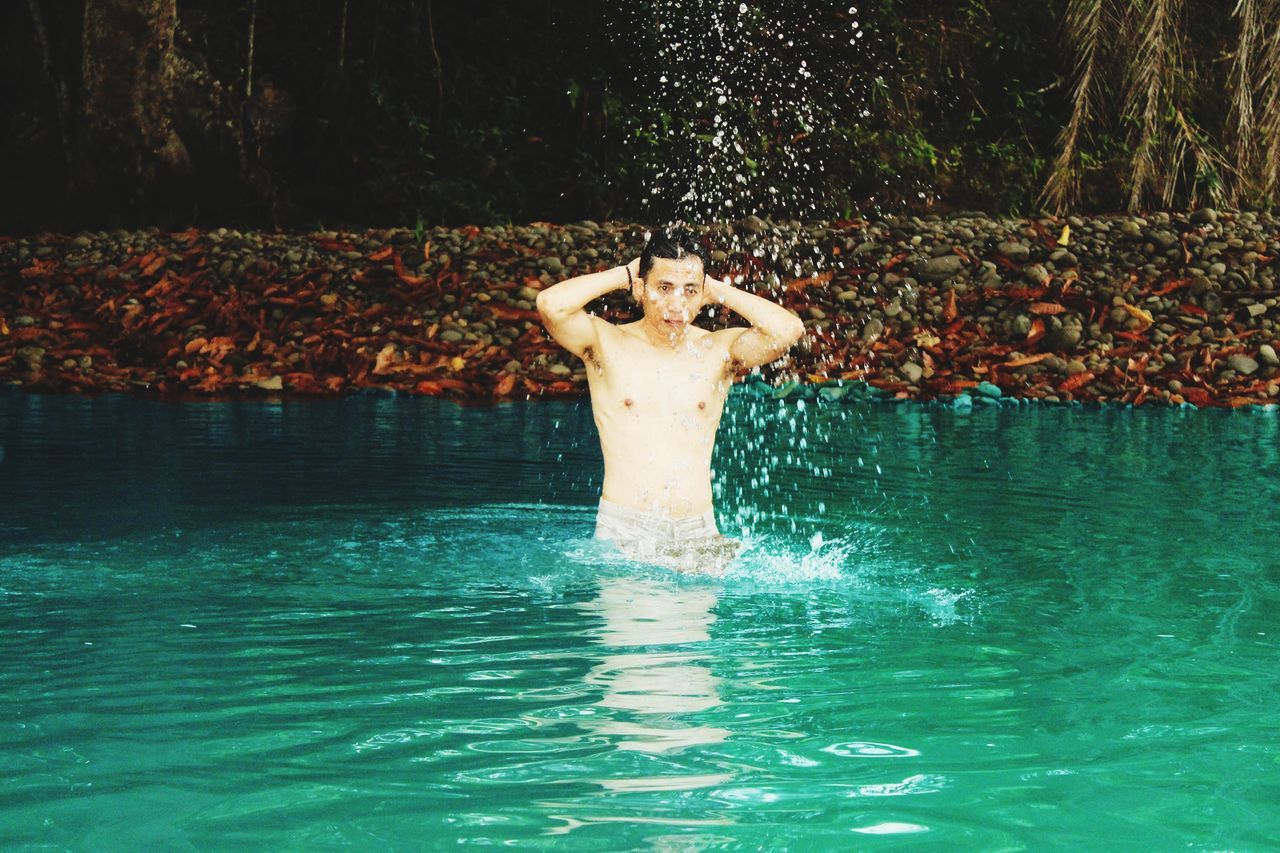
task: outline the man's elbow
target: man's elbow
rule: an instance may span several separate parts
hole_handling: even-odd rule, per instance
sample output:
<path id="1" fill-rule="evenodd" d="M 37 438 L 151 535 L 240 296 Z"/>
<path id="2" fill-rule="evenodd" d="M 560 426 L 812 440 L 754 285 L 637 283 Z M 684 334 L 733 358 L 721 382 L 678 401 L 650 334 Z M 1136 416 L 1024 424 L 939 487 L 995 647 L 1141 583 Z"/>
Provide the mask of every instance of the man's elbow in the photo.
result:
<path id="1" fill-rule="evenodd" d="M 555 311 L 555 302 L 554 297 L 550 295 L 547 290 L 539 291 L 535 299 L 535 306 L 541 317 L 546 318 L 553 315 Z"/>
<path id="2" fill-rule="evenodd" d="M 785 334 L 788 347 L 793 345 L 799 341 L 804 335 L 806 330 L 803 321 L 797 316 L 792 314 L 792 322 L 788 324 Z"/>

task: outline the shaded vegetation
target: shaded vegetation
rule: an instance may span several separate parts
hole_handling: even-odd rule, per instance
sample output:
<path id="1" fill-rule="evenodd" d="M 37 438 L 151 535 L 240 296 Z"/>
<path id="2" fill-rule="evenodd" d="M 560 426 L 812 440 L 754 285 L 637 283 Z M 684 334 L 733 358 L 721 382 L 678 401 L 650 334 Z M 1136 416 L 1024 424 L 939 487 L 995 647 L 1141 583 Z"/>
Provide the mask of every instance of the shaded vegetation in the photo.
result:
<path id="1" fill-rule="evenodd" d="M 7 190 L 0 225 L 6 232 L 139 225 L 418 225 L 657 217 L 669 211 L 646 201 L 654 176 L 690 164 L 707 116 L 653 89 L 656 54 L 665 37 L 653 24 L 658 3 L 526 2 L 459 4 L 430 0 L 181 2 L 172 44 L 161 56 L 168 112 L 128 144 L 103 138 L 101 105 L 86 101 L 86 80 L 103 78 L 101 48 L 131 34 L 85 8 L 108 10 L 120 0 L 26 0 L 0 9 L 0 102 L 8 103 L 0 178 Z M 837 217 L 888 211 L 969 208 L 1024 215 L 1044 204 L 1088 211 L 1215 202 L 1264 205 L 1275 201 L 1277 105 L 1279 37 L 1263 25 L 1274 18 L 1278 0 L 1232 2 L 1057 0 L 958 0 L 929 4 L 874 0 L 858 7 L 815 0 L 764 0 L 748 4 L 760 50 L 769 29 L 790 22 L 807 34 L 860 26 L 866 37 L 808 41 L 803 56 L 826 88 L 808 91 L 821 125 L 799 133 L 754 102 L 728 102 L 750 188 L 723 205 L 723 213 Z M 145 150 L 154 137 L 170 140 L 152 163 L 105 157 L 111 150 Z M 784 79 L 796 54 L 779 50 L 756 59 Z M 704 14 L 736 14 L 739 3 L 686 3 Z M 754 190 L 783 184 L 772 197 Z"/>

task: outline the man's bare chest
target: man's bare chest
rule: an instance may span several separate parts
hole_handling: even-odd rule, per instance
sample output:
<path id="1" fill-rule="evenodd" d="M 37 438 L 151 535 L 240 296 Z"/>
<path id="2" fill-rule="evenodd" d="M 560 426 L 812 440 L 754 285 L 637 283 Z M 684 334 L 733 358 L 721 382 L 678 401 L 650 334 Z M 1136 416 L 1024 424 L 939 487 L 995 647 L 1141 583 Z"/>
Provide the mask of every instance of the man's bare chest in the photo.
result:
<path id="1" fill-rule="evenodd" d="M 718 411 L 732 382 L 727 360 L 709 341 L 690 341 L 666 352 L 619 335 L 620 340 L 602 341 L 598 352 L 584 353 L 593 394 L 615 398 L 628 408 L 665 409 L 673 412 L 690 410 L 706 412 Z"/>

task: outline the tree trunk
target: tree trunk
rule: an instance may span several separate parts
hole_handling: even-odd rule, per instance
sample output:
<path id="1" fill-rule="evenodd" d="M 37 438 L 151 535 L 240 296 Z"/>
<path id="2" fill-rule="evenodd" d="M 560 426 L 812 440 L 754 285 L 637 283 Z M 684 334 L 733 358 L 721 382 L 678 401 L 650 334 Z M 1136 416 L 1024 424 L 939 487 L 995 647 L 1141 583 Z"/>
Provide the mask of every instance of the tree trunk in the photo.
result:
<path id="1" fill-rule="evenodd" d="M 81 199 L 113 209 L 152 216 L 157 201 L 167 204 L 175 182 L 192 171 L 188 150 L 174 128 L 175 91 L 179 73 L 173 38 L 177 24 L 176 0 L 86 0 L 83 30 L 83 105 L 76 188 Z"/>

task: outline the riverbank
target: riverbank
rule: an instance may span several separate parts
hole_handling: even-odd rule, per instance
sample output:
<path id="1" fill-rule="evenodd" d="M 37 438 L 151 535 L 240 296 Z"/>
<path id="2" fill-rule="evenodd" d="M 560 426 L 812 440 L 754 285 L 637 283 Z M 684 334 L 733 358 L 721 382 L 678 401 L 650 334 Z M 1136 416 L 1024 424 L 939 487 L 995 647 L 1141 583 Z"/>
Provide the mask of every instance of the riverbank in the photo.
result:
<path id="1" fill-rule="evenodd" d="M 582 363 L 546 337 L 533 305 L 538 290 L 565 278 L 627 261 L 644 245 L 644 230 L 635 224 L 586 223 L 351 232 L 123 231 L 0 239 L 0 381 L 38 392 L 96 393 L 114 390 L 171 400 L 341 396 L 369 388 L 442 396 L 469 404 L 586 394 Z M 914 399 L 965 396 L 1231 407 L 1276 402 L 1280 393 L 1280 317 L 1276 273 L 1280 226 L 1274 214 L 1201 209 L 1190 213 L 1002 220 L 977 214 L 823 223 L 770 223 L 754 218 L 709 228 L 713 274 L 743 276 L 743 287 L 772 296 L 804 319 L 809 333 L 787 358 L 764 368 L 750 384 L 856 386 L 878 396 Z M 638 317 L 626 294 L 616 292 L 589 307 L 613 322 Z M 709 312 L 699 324 L 709 329 L 742 324 L 740 318 Z"/>

